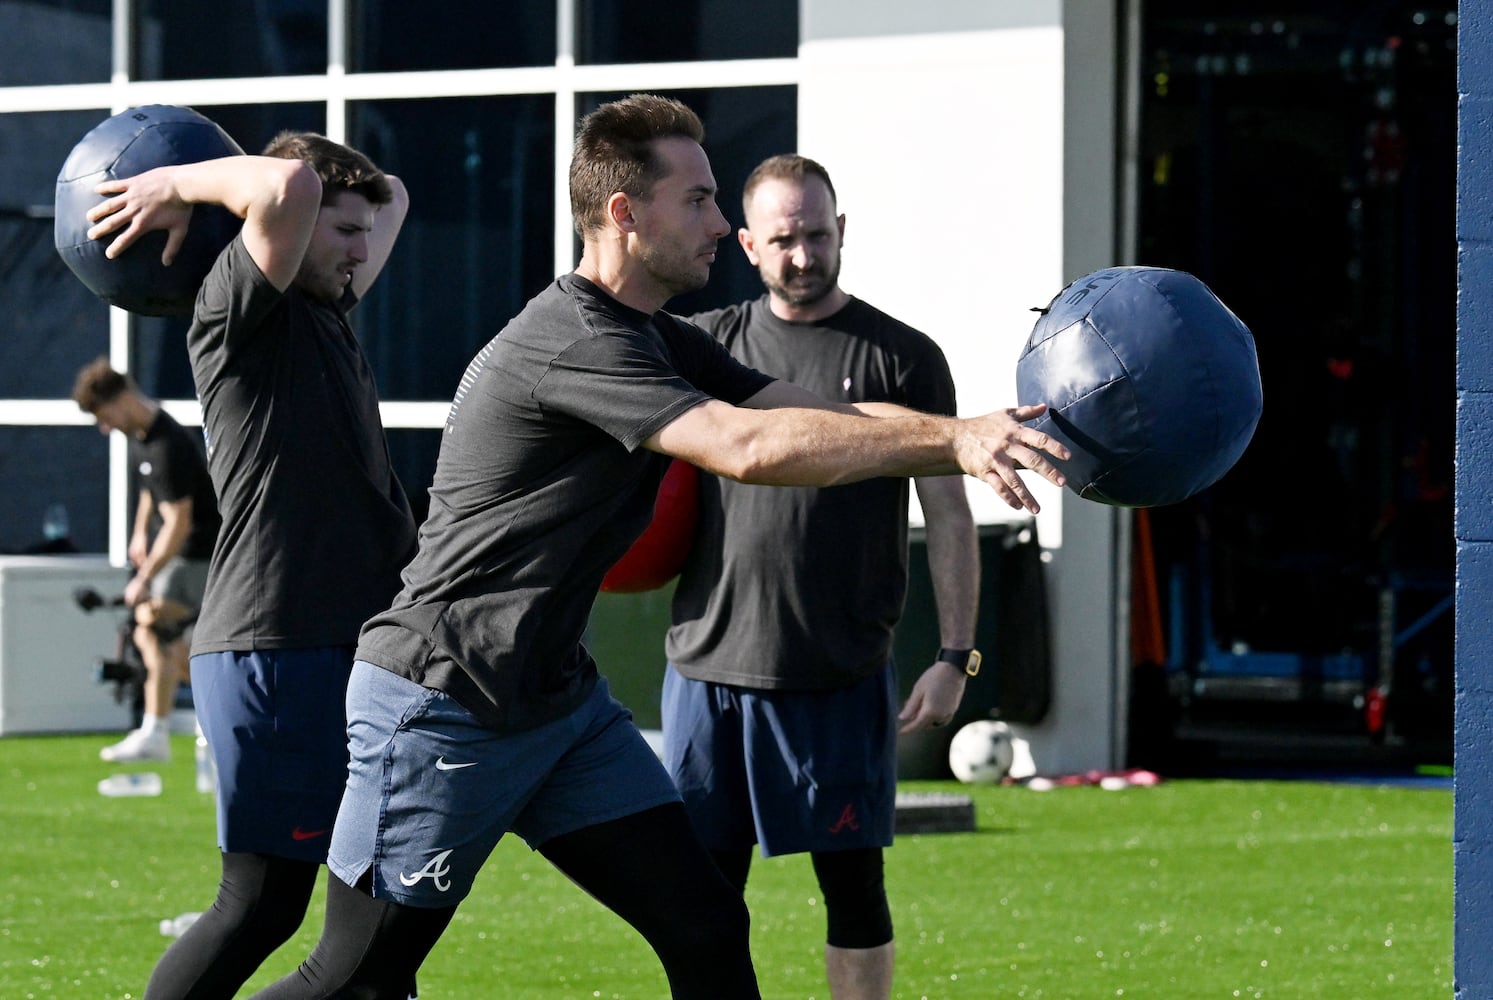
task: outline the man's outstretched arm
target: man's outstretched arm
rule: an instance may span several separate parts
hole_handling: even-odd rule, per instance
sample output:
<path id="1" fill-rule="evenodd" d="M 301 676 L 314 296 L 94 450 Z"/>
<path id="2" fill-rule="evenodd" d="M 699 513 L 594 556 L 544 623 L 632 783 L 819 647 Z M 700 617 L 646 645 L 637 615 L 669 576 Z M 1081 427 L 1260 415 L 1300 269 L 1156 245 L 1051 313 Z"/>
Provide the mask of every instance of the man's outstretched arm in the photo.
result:
<path id="1" fill-rule="evenodd" d="M 1018 472 L 1026 468 L 1061 487 L 1065 479 L 1049 459 L 1070 457 L 1062 443 L 1026 425 L 1045 411 L 1044 405 L 1016 407 L 966 419 L 906 412 L 896 416 L 871 416 L 847 406 L 832 404 L 792 384 L 777 380 L 738 407 L 714 399 L 684 412 L 644 443 L 651 449 L 678 457 L 714 473 L 737 481 L 766 485 L 832 486 L 880 476 L 933 476 L 963 473 L 984 480 L 1010 507 L 1036 512 L 1040 508 Z"/>

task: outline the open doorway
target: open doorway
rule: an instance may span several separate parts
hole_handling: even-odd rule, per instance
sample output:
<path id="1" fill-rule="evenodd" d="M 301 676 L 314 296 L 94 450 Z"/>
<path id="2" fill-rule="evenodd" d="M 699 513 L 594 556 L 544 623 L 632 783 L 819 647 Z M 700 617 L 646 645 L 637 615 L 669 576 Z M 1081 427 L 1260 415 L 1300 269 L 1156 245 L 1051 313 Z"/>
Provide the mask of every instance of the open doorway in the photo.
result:
<path id="1" fill-rule="evenodd" d="M 1156 613 L 1136 630 L 1162 639 L 1136 662 L 1132 758 L 1172 769 L 1233 756 L 1247 760 L 1450 762 L 1452 726 L 1453 468 L 1456 262 L 1454 229 L 1456 16 L 1454 4 L 1146 0 L 1133 72 L 1140 109 L 1135 261 L 1191 271 L 1207 282 L 1255 332 L 1266 402 L 1255 438 L 1239 464 L 1216 486 L 1185 504 L 1147 511 Z"/>

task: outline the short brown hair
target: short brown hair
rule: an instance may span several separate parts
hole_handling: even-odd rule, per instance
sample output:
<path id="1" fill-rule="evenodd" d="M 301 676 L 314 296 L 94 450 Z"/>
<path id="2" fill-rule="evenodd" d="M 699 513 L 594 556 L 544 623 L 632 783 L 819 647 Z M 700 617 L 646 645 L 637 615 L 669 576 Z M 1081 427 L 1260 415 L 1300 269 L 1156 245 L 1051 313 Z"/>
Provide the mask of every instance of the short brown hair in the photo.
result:
<path id="1" fill-rule="evenodd" d="M 827 170 L 815 160 L 796 154 L 780 154 L 764 160 L 753 170 L 744 183 L 742 198 L 744 214 L 748 208 L 756 188 L 763 182 L 770 179 L 792 181 L 802 184 L 808 175 L 818 177 L 824 182 L 831 197 L 831 206 L 837 206 L 837 199 L 834 187 Z"/>
<path id="2" fill-rule="evenodd" d="M 392 200 L 392 189 L 384 173 L 363 153 L 313 132 L 287 131 L 279 132 L 265 147 L 262 155 L 288 159 L 300 159 L 312 166 L 322 181 L 323 188 L 322 205 L 328 204 L 341 192 L 350 191 L 361 195 L 374 205 L 386 205 Z"/>
<path id="3" fill-rule="evenodd" d="M 582 118 L 579 126 L 569 176 L 570 197 L 576 232 L 583 236 L 602 228 L 606 201 L 618 191 L 633 197 L 646 197 L 656 183 L 666 175 L 666 168 L 655 150 L 656 140 L 677 136 L 703 144 L 704 130 L 698 115 L 678 100 L 650 94 L 637 94 L 602 105 Z"/>
<path id="4" fill-rule="evenodd" d="M 76 378 L 72 397 L 82 411 L 93 414 L 99 406 L 111 402 L 124 393 L 134 389 L 134 381 L 128 376 L 113 369 L 107 357 L 101 356 L 81 369 Z"/>

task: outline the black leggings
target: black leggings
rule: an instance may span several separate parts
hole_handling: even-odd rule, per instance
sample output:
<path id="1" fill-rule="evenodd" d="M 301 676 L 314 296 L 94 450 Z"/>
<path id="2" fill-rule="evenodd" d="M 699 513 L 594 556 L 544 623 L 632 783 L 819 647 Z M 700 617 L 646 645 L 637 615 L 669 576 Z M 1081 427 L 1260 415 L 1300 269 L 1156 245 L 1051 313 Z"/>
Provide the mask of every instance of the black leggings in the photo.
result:
<path id="1" fill-rule="evenodd" d="M 661 959 L 674 1000 L 760 1000 L 750 956 L 748 914 L 740 895 L 722 878 L 694 834 L 681 804 L 662 806 L 554 838 L 538 848 L 547 860 L 640 932 Z M 357 889 L 330 878 L 325 928 L 316 949 L 295 973 L 255 995 L 254 1000 L 403 1000 L 402 993 L 388 985 L 410 979 L 454 915 L 455 907 L 436 909 L 411 907 L 371 898 L 366 875 Z"/>
<path id="2" fill-rule="evenodd" d="M 893 927 L 884 884 L 884 861 L 881 847 L 812 853 L 811 858 L 825 904 L 827 924 L 826 944 L 841 948 L 871 948 L 883 945 L 893 940 Z M 753 847 L 740 849 L 712 851 L 712 856 L 724 876 L 740 892 L 744 892 L 752 859 Z"/>
<path id="3" fill-rule="evenodd" d="M 214 904 L 179 938 L 170 945 L 154 969 L 144 992 L 145 1000 L 229 1000 L 273 951 L 290 938 L 302 923 L 321 864 L 246 853 L 222 854 L 222 878 Z"/>

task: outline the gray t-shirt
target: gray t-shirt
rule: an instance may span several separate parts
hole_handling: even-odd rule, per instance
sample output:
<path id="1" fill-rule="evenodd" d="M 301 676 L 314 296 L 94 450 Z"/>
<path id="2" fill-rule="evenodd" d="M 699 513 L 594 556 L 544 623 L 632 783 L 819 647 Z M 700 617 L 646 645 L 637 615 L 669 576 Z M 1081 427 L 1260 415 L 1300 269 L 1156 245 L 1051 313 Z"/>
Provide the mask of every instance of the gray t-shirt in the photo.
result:
<path id="1" fill-rule="evenodd" d="M 694 679 L 759 689 L 822 690 L 848 686 L 883 668 L 890 655 L 894 628 L 902 614 L 907 584 L 909 481 L 905 478 L 878 478 L 831 488 L 753 486 L 702 475 L 698 537 L 676 586 L 665 652 L 682 674 Z M 943 353 L 929 337 L 857 299 L 818 323 L 791 323 L 773 316 L 766 295 L 762 299 L 692 317 L 744 363 L 837 402 L 890 401 L 923 412 L 953 415 L 956 411 L 953 381 Z"/>
<path id="2" fill-rule="evenodd" d="M 200 291 L 188 337 L 188 348 L 203 415 L 209 469 L 217 495 L 222 523 L 193 644 L 193 653 L 353 644 L 365 619 L 385 607 L 398 588 L 400 568 L 413 552 L 415 530 L 406 495 L 395 477 L 381 423 L 372 372 L 344 313 L 356 301 L 349 295 L 338 305 L 310 299 L 293 286 L 281 293 L 264 276 L 237 237 L 219 257 Z"/>
<path id="3" fill-rule="evenodd" d="M 759 391 L 773 380 L 738 363 L 701 331 L 665 313 L 643 314 L 619 304 L 590 282 L 574 274 L 563 276 L 532 300 L 469 364 L 449 412 L 430 496 L 430 515 L 420 529 L 419 552 L 403 572 L 404 587 L 389 610 L 373 618 L 364 629 L 357 656 L 431 688 L 446 691 L 494 731 L 514 732 L 540 725 L 572 711 L 594 687 L 597 666 L 580 642 L 603 576 L 649 523 L 658 486 L 669 460 L 639 445 L 682 413 L 713 396 L 736 405 Z"/>

